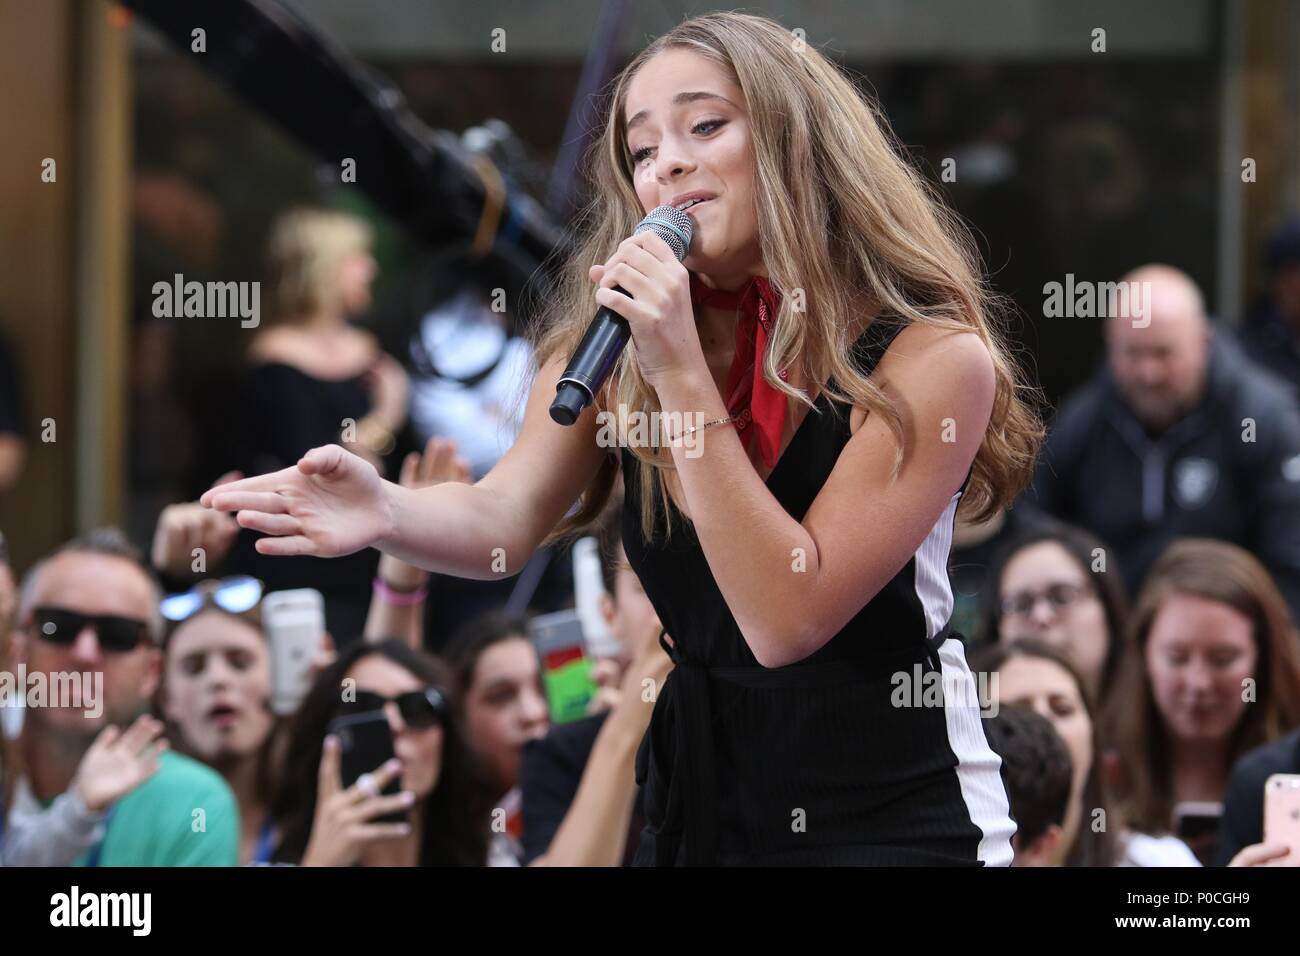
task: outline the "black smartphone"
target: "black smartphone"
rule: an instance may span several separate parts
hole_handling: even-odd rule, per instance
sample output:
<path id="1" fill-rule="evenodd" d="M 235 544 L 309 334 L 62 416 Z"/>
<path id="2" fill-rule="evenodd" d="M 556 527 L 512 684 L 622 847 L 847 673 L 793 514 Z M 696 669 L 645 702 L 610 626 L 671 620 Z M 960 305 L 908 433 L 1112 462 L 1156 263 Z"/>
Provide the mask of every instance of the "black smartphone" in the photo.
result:
<path id="1" fill-rule="evenodd" d="M 1173 833 L 1185 843 L 1205 866 L 1210 866 L 1215 855 L 1220 827 L 1223 808 L 1222 803 L 1200 802 L 1185 802 L 1175 805 L 1173 811 Z"/>
<path id="2" fill-rule="evenodd" d="M 395 756 L 390 725 L 383 711 L 372 711 L 366 713 L 338 717 L 329 724 L 328 732 L 339 739 L 342 783 L 345 788 L 350 787 L 364 774 L 375 772 Z M 370 822 L 407 822 L 407 811 L 396 812 L 373 818 Z M 400 775 L 385 786 L 381 792 L 385 795 L 394 795 L 401 791 Z"/>

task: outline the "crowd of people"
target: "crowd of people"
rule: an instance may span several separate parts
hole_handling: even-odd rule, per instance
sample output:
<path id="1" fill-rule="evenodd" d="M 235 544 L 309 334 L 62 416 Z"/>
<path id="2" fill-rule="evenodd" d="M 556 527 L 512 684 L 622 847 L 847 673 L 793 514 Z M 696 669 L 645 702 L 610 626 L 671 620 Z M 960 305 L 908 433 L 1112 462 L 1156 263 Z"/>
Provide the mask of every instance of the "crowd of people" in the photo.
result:
<path id="1" fill-rule="evenodd" d="M 0 865 L 621 865 L 632 859 L 642 820 L 635 761 L 655 700 L 648 692 L 672 670 L 659 618 L 622 551 L 622 500 L 616 496 L 592 530 L 601 567 L 600 620 L 609 635 L 590 671 L 595 689 L 580 720 L 556 721 L 529 609 L 513 589 L 434 592 L 427 572 L 372 550 L 334 561 L 263 556 L 235 517 L 182 501 L 165 508 L 148 543 L 106 528 L 70 540 L 16 576 L 0 541 L 0 672 L 103 677 L 98 714 L 68 700 L 0 709 Z M 976 526 L 958 520 L 950 562 L 955 614 L 976 674 L 997 675 L 985 733 L 1001 760 L 1017 830 L 1017 865 L 1292 865 L 1285 848 L 1263 844 L 1263 786 L 1270 774 L 1300 772 L 1300 223 L 1280 232 L 1270 248 L 1274 293 L 1239 336 L 1211 320 L 1193 280 L 1168 266 L 1146 265 L 1124 278 L 1151 289 L 1149 315 L 1109 315 L 1104 367 L 1054 416 L 1032 488 L 1019 504 Z M 406 487 L 473 481 L 492 465 L 490 450 L 463 457 L 454 437 L 413 434 L 410 357 L 390 355 L 353 321 L 368 309 L 375 269 L 365 225 L 341 213 L 302 209 L 280 219 L 268 245 L 272 316 L 251 339 L 246 357 L 246 453 L 230 474 L 282 469 L 316 445 L 340 443 Z M 271 705 L 276 666 L 263 610 L 269 594 L 305 587 L 321 592 L 325 623 L 305 693 L 289 713 Z M 377 712 L 385 717 L 393 758 L 349 780 L 338 721 Z M 443 380 L 435 391 L 472 409 L 480 375 Z M 6 473 L 21 469 L 21 435 L 0 410 Z"/>

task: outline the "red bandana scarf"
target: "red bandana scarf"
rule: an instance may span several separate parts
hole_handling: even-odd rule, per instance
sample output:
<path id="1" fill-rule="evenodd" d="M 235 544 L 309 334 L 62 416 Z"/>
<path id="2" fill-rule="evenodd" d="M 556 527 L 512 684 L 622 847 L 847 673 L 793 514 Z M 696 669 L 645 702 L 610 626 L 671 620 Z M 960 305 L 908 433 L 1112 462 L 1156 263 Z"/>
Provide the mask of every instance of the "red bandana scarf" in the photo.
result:
<path id="1" fill-rule="evenodd" d="M 735 353 L 727 378 L 725 400 L 730 416 L 740 416 L 735 426 L 743 444 L 748 446 L 752 435 L 756 434 L 762 460 L 769 471 L 774 468 L 778 458 L 785 421 L 787 396 L 769 384 L 763 376 L 763 357 L 782 299 L 765 277 L 753 276 L 739 291 L 731 292 L 708 288 L 691 272 L 690 281 L 693 304 L 724 310 L 738 310 Z M 788 377 L 785 369 L 779 375 L 784 380 Z"/>

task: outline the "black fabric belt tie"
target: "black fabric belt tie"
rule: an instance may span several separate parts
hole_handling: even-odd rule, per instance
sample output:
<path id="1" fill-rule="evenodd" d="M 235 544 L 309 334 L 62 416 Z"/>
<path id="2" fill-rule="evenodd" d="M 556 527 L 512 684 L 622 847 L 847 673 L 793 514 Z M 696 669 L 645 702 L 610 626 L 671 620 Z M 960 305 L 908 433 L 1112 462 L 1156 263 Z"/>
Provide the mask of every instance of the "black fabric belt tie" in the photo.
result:
<path id="1" fill-rule="evenodd" d="M 660 631 L 659 644 L 676 664 L 664 689 L 662 716 L 657 706 L 653 721 L 672 720 L 674 754 L 668 784 L 665 814 L 655 838 L 655 866 L 675 866 L 684 840 L 686 866 L 716 865 L 718 836 L 716 775 L 712 727 L 711 684 L 714 679 L 752 688 L 814 689 L 853 680 L 876 678 L 926 658 L 935 670 L 940 670 L 939 648 L 948 638 L 956 636 L 947 626 L 939 634 L 901 652 L 868 660 L 827 661 L 772 669 L 760 667 L 710 667 L 683 655 L 677 647 L 665 642 L 666 629 Z"/>

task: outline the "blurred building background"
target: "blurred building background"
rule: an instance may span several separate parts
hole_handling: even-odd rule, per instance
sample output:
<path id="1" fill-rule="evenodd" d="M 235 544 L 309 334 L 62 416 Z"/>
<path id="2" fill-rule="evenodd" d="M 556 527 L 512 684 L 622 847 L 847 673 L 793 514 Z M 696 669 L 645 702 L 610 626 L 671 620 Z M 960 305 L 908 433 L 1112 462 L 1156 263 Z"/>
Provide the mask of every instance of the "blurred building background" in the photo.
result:
<path id="1" fill-rule="evenodd" d="M 121 522 L 144 541 L 161 504 L 194 496 L 226 468 L 223 404 L 246 332 L 235 322 L 150 322 L 151 285 L 181 271 L 188 279 L 257 280 L 267 227 L 276 214 L 295 203 L 319 203 L 357 210 L 377 227 L 382 293 L 430 252 L 308 154 L 145 24 L 108 0 L 0 0 L 0 328 L 15 354 L 30 456 L 19 486 L 0 494 L 0 518 L 19 566 L 79 528 Z M 1086 378 L 1101 353 L 1100 323 L 1084 319 L 1040 321 L 1043 284 L 1065 276 L 1106 282 L 1143 261 L 1168 261 L 1195 277 L 1220 321 L 1236 323 L 1262 282 L 1262 240 L 1283 217 L 1300 209 L 1300 3 L 1283 0 L 982 0 L 897 0 L 754 2 L 746 10 L 773 16 L 851 69 L 880 100 L 901 140 L 978 233 L 995 286 L 1016 300 L 1021 313 L 1013 332 L 1053 401 Z M 543 200 L 594 31 L 605 6 L 598 0 L 292 0 L 290 5 L 336 43 L 392 81 L 424 123 L 457 133 L 495 117 L 509 125 L 525 148 L 513 172 Z M 631 4 L 616 63 L 707 3 L 662 1 Z M 315 91 L 287 72 L 284 94 L 311 98 Z M 956 160 L 956 182 L 942 182 L 944 159 Z M 42 181 L 43 161 L 56 160 L 57 179 Z M 505 50 L 493 52 L 493 30 L 504 30 Z M 1105 52 L 1094 52 L 1096 28 L 1105 29 Z M 1245 159 L 1253 160 L 1254 182 L 1242 182 Z"/>

